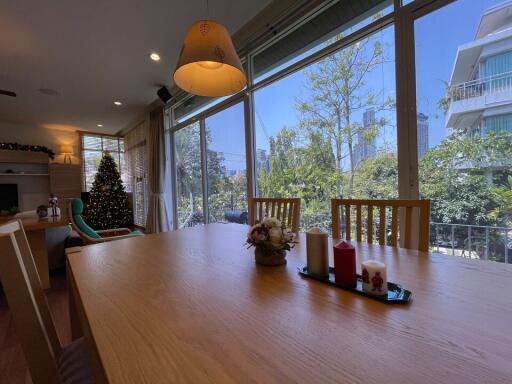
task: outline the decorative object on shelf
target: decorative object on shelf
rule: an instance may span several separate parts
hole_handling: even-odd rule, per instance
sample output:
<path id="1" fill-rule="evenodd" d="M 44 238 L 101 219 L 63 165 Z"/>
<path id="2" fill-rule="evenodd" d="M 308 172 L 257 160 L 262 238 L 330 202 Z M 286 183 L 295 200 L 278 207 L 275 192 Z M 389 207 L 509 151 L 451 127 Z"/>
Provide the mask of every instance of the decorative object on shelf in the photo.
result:
<path id="1" fill-rule="evenodd" d="M 308 269 L 310 273 L 322 276 L 329 276 L 329 265 L 328 242 L 328 233 L 317 227 L 313 227 L 307 231 L 306 236 L 307 262 Z"/>
<path id="2" fill-rule="evenodd" d="M 46 153 L 49 157 L 50 159 L 54 160 L 55 156 L 55 152 L 52 150 L 44 146 L 32 145 L 28 145 L 16 143 L 10 143 L 0 142 L 0 150 L 13 150 L 22 151 L 41 152 Z"/>
<path id="3" fill-rule="evenodd" d="M 64 164 L 68 163 L 71 164 L 71 155 L 73 155 L 73 149 L 72 145 L 66 144 L 62 144 L 64 145 L 60 145 L 60 154 L 64 156 Z"/>
<path id="4" fill-rule="evenodd" d="M 288 228 L 276 218 L 264 218 L 261 223 L 256 224 L 250 228 L 246 242 L 250 247 L 255 246 L 255 260 L 257 264 L 272 266 L 276 266 L 286 264 L 286 252 L 292 248 L 294 243 L 294 235 L 290 228 Z"/>
<path id="5" fill-rule="evenodd" d="M 59 216 L 60 212 L 59 208 L 58 207 L 58 198 L 52 193 L 51 192 L 50 197 L 48 202 L 50 209 L 51 213 L 49 213 L 49 216 L 54 217 Z"/>
<path id="6" fill-rule="evenodd" d="M 101 230 L 113 228 L 130 227 L 133 222 L 133 217 L 127 194 L 115 162 L 112 156 L 107 152 L 105 152 L 98 168 L 92 188 L 89 193 L 89 197 L 83 215 L 86 223 L 96 230 Z"/>
<path id="7" fill-rule="evenodd" d="M 386 265 L 385 264 L 375 260 L 367 260 L 361 263 L 363 290 L 367 293 L 374 295 L 386 295 L 388 290 L 387 277 Z"/>
<path id="8" fill-rule="evenodd" d="M 336 283 L 349 287 L 355 287 L 357 283 L 356 272 L 356 255 L 354 246 L 346 241 L 341 241 L 333 247 L 334 259 L 335 279 Z"/>
<path id="9" fill-rule="evenodd" d="M 307 266 L 304 267 L 299 267 L 298 270 L 299 274 L 305 277 L 313 279 L 318 281 L 324 283 L 368 297 L 382 302 L 391 304 L 396 303 L 401 304 L 409 302 L 412 297 L 412 292 L 395 283 L 387 282 L 387 295 L 376 295 L 368 293 L 363 290 L 363 283 L 361 275 L 356 275 L 356 287 L 349 287 L 339 284 L 335 281 L 335 272 L 334 268 L 329 268 L 329 276 L 323 277 L 309 273 Z"/>
<path id="10" fill-rule="evenodd" d="M 228 31 L 223 25 L 211 20 L 200 20 L 195 22 L 188 28 L 173 77 L 176 84 L 185 91 L 195 95 L 211 97 L 224 96 L 234 94 L 240 91 L 246 86 L 247 78 L 239 57 L 235 49 Z M 206 6 L 208 7 L 208 0 Z"/>
<path id="11" fill-rule="evenodd" d="M 38 217 L 43 218 L 47 217 L 48 215 L 48 207 L 45 205 L 42 205 L 38 206 L 36 211 L 38 215 Z"/>

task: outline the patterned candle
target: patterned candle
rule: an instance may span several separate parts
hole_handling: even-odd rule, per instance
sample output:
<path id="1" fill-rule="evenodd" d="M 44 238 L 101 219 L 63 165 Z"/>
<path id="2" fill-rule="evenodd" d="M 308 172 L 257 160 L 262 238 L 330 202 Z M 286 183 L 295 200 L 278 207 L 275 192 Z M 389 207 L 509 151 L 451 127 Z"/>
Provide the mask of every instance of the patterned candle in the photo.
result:
<path id="1" fill-rule="evenodd" d="M 314 227 L 307 231 L 306 236 L 307 262 L 308 272 L 315 275 L 322 276 L 329 276 L 328 243 L 328 234 L 319 228 Z"/>
<path id="2" fill-rule="evenodd" d="M 374 295 L 387 295 L 387 277 L 386 266 L 385 264 L 375 260 L 368 260 L 361 263 L 363 286 L 363 290 L 367 293 Z"/>

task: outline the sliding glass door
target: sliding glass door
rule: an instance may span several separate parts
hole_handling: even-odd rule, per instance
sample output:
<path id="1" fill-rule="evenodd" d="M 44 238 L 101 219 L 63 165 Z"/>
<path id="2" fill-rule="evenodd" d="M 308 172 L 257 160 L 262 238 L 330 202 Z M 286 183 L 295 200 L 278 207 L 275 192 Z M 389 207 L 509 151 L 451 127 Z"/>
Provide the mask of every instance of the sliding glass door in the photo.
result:
<path id="1" fill-rule="evenodd" d="M 247 184 L 245 142 L 244 109 L 244 103 L 240 102 L 232 106 L 206 118 L 205 123 L 207 183 L 209 222 L 234 222 L 245 223 L 247 219 Z"/>
<path id="2" fill-rule="evenodd" d="M 198 121 L 189 125 L 174 133 L 176 176 L 177 218 L 178 228 L 189 227 L 204 223 L 203 202 L 202 172 L 201 163 L 200 126 Z"/>
<path id="3" fill-rule="evenodd" d="M 174 157 L 176 180 L 177 210 L 177 228 L 188 227 L 206 223 L 219 222 L 247 223 L 247 187 L 245 125 L 244 102 L 238 102 L 218 111 L 204 116 L 192 123 L 178 129 L 174 133 Z"/>

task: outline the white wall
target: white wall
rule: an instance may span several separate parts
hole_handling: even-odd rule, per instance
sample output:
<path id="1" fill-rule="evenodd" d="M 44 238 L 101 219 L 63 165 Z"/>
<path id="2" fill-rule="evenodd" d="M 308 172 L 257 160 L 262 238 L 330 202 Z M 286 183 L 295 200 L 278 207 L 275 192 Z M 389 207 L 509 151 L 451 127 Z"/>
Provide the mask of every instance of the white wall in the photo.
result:
<path id="1" fill-rule="evenodd" d="M 71 159 L 73 163 L 79 163 L 80 159 L 79 148 L 79 136 L 75 130 L 71 128 L 61 127 L 49 128 L 32 125 L 6 123 L 0 122 L 0 142 L 16 142 L 20 144 L 46 146 L 58 154 L 59 148 L 61 144 L 68 144 L 73 146 L 74 154 Z M 36 209 L 38 205 L 47 204 L 50 191 L 49 181 L 49 177 L 41 176 L 1 176 L 0 183 L 18 183 L 19 204 L 22 211 L 32 210 Z M 40 173 L 47 173 L 48 169 L 42 169 L 40 165 L 32 165 L 0 164 L 0 173 L 8 169 L 12 169 L 16 172 L 23 171 L 27 173 L 35 172 Z M 57 155 L 54 162 L 63 162 L 63 155 Z"/>

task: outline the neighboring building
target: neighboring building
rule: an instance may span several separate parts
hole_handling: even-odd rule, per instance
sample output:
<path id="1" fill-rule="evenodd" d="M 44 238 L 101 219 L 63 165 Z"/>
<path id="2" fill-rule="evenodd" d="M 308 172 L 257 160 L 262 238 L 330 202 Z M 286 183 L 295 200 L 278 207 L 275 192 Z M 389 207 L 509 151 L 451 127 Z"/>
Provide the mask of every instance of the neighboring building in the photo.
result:
<path id="1" fill-rule="evenodd" d="M 417 118 L 417 145 L 418 159 L 423 158 L 429 146 L 429 127 L 428 116 L 422 113 L 418 113 Z"/>
<path id="2" fill-rule="evenodd" d="M 357 141 L 354 147 L 354 163 L 356 167 L 360 164 L 360 162 L 366 159 L 374 157 L 376 153 L 376 149 L 375 138 L 368 140 L 365 136 L 366 132 L 374 128 L 376 120 L 375 119 L 375 108 L 368 108 L 363 114 L 363 127 L 362 131 L 357 133 L 356 137 Z"/>
<path id="3" fill-rule="evenodd" d="M 450 81 L 450 102 L 446 118 L 446 128 L 448 133 L 455 132 L 460 134 L 479 135 L 485 135 L 489 132 L 504 133 L 512 133 L 512 1 L 508 1 L 485 10 L 482 16 L 474 40 L 458 47 L 457 53 Z M 483 170 L 490 182 L 493 172 L 511 164 L 492 163 Z M 469 162 L 463 166 L 471 170 L 474 166 Z"/>
<path id="4" fill-rule="evenodd" d="M 458 49 L 450 81 L 450 92 L 451 98 L 446 121 L 446 126 L 449 132 L 456 131 L 471 134 L 485 134 L 490 131 L 507 131 L 512 132 L 512 15 L 512 1 L 508 1 L 488 9 L 483 14 L 474 40 L 462 45 Z"/>

